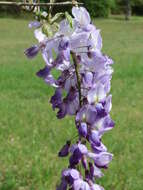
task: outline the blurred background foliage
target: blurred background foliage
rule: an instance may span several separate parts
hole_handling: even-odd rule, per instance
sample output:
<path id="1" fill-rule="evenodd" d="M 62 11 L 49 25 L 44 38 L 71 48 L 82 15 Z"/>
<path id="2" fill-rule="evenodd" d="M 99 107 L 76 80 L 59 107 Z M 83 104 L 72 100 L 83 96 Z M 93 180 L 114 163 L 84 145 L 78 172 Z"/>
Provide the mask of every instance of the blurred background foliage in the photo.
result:
<path id="1" fill-rule="evenodd" d="M 130 8 L 131 13 L 134 15 L 143 15 L 143 0 L 105 0 L 79 0 L 79 1 L 84 3 L 84 5 L 88 10 L 92 16 L 93 17 L 104 17 L 104 18 L 108 17 L 111 13 L 114 14 L 122 14 L 127 12 L 126 8 Z M 0 6 L 0 13 L 12 14 L 19 15 L 21 12 L 20 8 L 19 8 L 16 6 L 12 7 L 12 8 L 9 6 Z M 54 7 L 54 11 L 56 12 L 68 10 L 68 7 Z M 49 0 L 40 0 L 40 2 L 49 2 Z M 21 1 L 19 0 L 5 0 L 8 1 Z M 65 1 L 63 0 L 56 0 L 56 2 Z M 129 7 L 126 5 L 129 4 Z M 69 9 L 70 11 L 70 6 Z M 64 0 L 66 1 L 68 0 Z"/>

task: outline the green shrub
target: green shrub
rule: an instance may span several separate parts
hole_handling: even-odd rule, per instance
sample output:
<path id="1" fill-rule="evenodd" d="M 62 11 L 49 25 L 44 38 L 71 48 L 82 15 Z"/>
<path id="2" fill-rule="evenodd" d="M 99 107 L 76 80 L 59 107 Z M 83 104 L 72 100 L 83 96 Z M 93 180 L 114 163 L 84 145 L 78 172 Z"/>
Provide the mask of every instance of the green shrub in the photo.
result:
<path id="1" fill-rule="evenodd" d="M 85 6 L 89 11 L 92 17 L 108 17 L 111 10 L 111 8 L 115 6 L 115 1 L 113 0 L 92 0 L 86 1 L 88 0 L 82 0 L 82 1 L 85 5 Z"/>
<path id="2" fill-rule="evenodd" d="M 143 15 L 143 0 L 130 0 L 132 10 L 132 14 L 139 15 Z M 113 13 L 117 14 L 125 12 L 126 6 L 126 1 L 124 0 L 116 0 L 116 2 L 115 6 L 112 10 L 112 14 Z"/>
<path id="3" fill-rule="evenodd" d="M 132 13 L 138 15 L 143 15 L 143 0 L 133 0 L 131 1 L 132 5 Z"/>
<path id="4" fill-rule="evenodd" d="M 15 15 L 19 15 L 21 11 L 20 7 L 13 5 L 14 6 L 10 6 L 6 5 L 8 6 L 2 5 L 0 5 L 0 14 L 4 14 L 2 13 L 7 14 L 8 14 L 12 15 L 10 14 Z M 11 2 L 18 2 L 18 0 L 10 0 Z M 5 0 L 5 1 L 9 1 L 9 0 Z"/>

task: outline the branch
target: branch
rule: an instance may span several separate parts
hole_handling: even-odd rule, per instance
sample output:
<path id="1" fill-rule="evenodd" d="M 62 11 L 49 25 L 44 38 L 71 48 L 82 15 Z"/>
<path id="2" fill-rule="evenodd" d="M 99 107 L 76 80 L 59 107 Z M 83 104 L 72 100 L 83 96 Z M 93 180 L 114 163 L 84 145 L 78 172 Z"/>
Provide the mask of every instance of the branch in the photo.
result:
<path id="1" fill-rule="evenodd" d="M 61 2 L 57 3 L 59 2 L 55 3 L 30 3 L 16 2 L 12 2 L 0 1 L 0 5 L 4 5 L 7 6 L 8 5 L 13 6 L 17 6 L 21 7 L 22 6 L 46 6 L 47 7 L 52 6 L 56 6 L 56 5 L 60 6 L 75 5 L 83 5 L 83 3 L 81 3 L 74 1 L 74 3 L 72 2 L 66 1 L 68 2 Z"/>
<path id="2" fill-rule="evenodd" d="M 78 89 L 79 96 L 79 100 L 80 108 L 82 105 L 81 92 L 81 85 L 80 76 L 78 70 L 78 62 L 76 54 L 72 51 L 71 52 L 71 53 L 74 65 L 76 74 Z"/>
<path id="3" fill-rule="evenodd" d="M 50 6 L 49 9 L 49 13 L 48 17 L 49 15 L 49 20 L 50 20 L 52 16 L 52 12 L 53 6 Z M 50 3 L 55 3 L 57 1 L 55 0 L 50 0 Z"/>

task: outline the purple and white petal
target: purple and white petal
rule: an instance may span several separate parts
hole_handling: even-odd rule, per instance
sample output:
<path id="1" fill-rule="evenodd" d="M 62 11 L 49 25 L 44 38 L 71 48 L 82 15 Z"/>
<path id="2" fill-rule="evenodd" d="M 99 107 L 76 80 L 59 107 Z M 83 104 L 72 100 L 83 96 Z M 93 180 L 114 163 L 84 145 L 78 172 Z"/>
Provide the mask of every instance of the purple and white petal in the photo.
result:
<path id="1" fill-rule="evenodd" d="M 88 130 L 87 132 L 87 124 L 82 122 L 79 126 L 78 130 L 80 135 L 86 138 Z"/>
<path id="2" fill-rule="evenodd" d="M 110 95 L 106 98 L 106 102 L 104 107 L 107 113 L 109 113 L 111 111 L 112 107 L 112 95 Z"/>
<path id="3" fill-rule="evenodd" d="M 41 25 L 42 24 L 38 21 L 31 21 L 28 26 L 30 27 L 28 28 L 39 28 Z"/>
<path id="4" fill-rule="evenodd" d="M 90 16 L 86 9 L 83 7 L 73 7 L 72 9 L 72 13 L 75 19 L 80 25 L 80 26 L 84 27 L 82 26 L 86 26 L 89 25 L 91 21 Z"/>
<path id="5" fill-rule="evenodd" d="M 108 166 L 108 164 L 112 161 L 113 155 L 113 154 L 106 152 L 101 152 L 100 154 L 96 155 L 96 158 L 95 156 L 94 161 L 97 167 L 103 167 Z"/>
<path id="6" fill-rule="evenodd" d="M 36 29 L 34 32 L 35 38 L 40 42 L 42 42 L 46 40 L 47 38 L 45 34 L 43 34 L 41 29 Z"/>
<path id="7" fill-rule="evenodd" d="M 105 189 L 101 186 L 96 184 L 93 184 L 91 188 L 91 190 L 103 190 Z"/>

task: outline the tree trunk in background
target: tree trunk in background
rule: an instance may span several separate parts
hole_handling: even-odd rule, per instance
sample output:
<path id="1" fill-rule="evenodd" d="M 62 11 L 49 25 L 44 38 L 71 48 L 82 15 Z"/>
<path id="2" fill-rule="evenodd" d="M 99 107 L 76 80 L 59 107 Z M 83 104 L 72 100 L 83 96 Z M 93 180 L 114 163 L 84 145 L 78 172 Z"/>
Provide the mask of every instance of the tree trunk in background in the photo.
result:
<path id="1" fill-rule="evenodd" d="M 131 1 L 129 0 L 125 0 L 126 5 L 125 14 L 125 19 L 128 20 L 130 19 L 131 15 Z"/>

